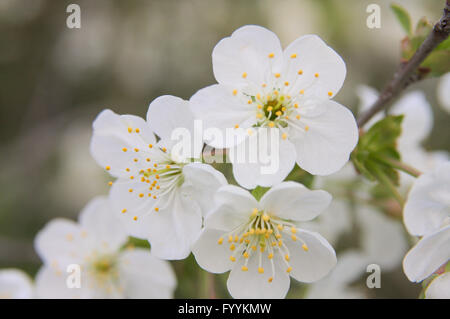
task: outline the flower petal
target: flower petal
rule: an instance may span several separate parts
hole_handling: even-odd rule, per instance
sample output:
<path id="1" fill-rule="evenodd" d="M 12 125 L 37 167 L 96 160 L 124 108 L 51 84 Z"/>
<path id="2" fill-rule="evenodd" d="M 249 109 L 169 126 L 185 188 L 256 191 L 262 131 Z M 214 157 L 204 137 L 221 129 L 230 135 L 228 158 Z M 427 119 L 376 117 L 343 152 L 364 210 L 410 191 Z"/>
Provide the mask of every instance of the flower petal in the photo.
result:
<path id="1" fill-rule="evenodd" d="M 246 271 L 241 271 L 246 259 L 242 258 L 238 259 L 230 273 L 227 283 L 228 290 L 233 298 L 240 299 L 280 299 L 285 298 L 290 286 L 290 280 L 289 276 L 285 270 L 280 264 L 279 261 L 274 259 L 274 275 L 271 271 L 272 267 L 267 255 L 263 255 L 261 265 L 264 270 L 264 273 L 258 273 L 259 261 L 257 257 L 250 257 L 247 264 L 248 270 Z M 268 282 L 270 277 L 273 278 L 272 282 Z"/>
<path id="2" fill-rule="evenodd" d="M 233 175 L 239 185 L 248 189 L 252 189 L 259 185 L 264 187 L 268 187 L 283 181 L 295 165 L 295 149 L 293 144 L 288 140 L 282 139 L 278 129 L 269 129 L 263 128 L 256 131 L 245 141 L 230 150 L 229 158 L 233 165 Z"/>
<path id="3" fill-rule="evenodd" d="M 437 97 L 440 104 L 442 108 L 446 111 L 450 113 L 450 71 L 442 76 L 439 82 L 438 88 L 437 91 Z"/>
<path id="4" fill-rule="evenodd" d="M 448 208 L 450 204 L 449 196 L 450 192 L 450 161 L 439 165 L 436 169 L 431 172 L 423 174 L 416 179 L 411 189 L 406 202 L 403 215 L 405 225 L 409 232 L 414 235 L 423 236 L 440 228 L 449 214 Z"/>
<path id="5" fill-rule="evenodd" d="M 20 270 L 14 269 L 2 269 L 0 272 L 0 299 L 28 299 L 33 298 L 33 285 L 31 279 L 27 274 Z"/>
<path id="6" fill-rule="evenodd" d="M 308 131 L 294 139 L 291 139 L 295 146 L 297 154 L 297 162 L 300 167 L 312 174 L 317 175 L 329 175 L 341 169 L 349 159 L 350 154 L 356 145 L 358 140 L 358 131 L 355 119 L 352 113 L 345 107 L 334 101 L 328 100 L 320 102 L 325 110 L 316 116 L 312 117 L 305 116 L 303 120 L 309 127 Z"/>
<path id="7" fill-rule="evenodd" d="M 205 133 L 204 139 L 207 144 L 217 148 L 225 148 L 233 146 L 246 138 L 245 134 L 239 134 L 241 130 L 233 130 L 237 124 L 240 128 L 248 128 L 255 124 L 257 119 L 256 114 L 255 107 L 243 102 L 240 98 L 234 96 L 231 89 L 227 90 L 227 87 L 220 85 L 211 85 L 196 92 L 190 99 L 190 106 L 196 118 L 202 120 L 204 125 Z M 227 139 L 227 128 L 232 133 L 236 133 L 236 137 L 232 139 Z"/>
<path id="8" fill-rule="evenodd" d="M 202 221 L 201 210 L 194 200 L 182 196 L 177 190 L 165 207 L 156 212 L 149 214 L 142 220 L 143 226 L 147 231 L 147 237 L 151 245 L 153 255 L 161 259 L 173 260 L 184 259 L 190 254 L 192 245 L 198 238 L 201 233 Z"/>
<path id="9" fill-rule="evenodd" d="M 209 272 L 216 273 L 224 273 L 232 268 L 232 263 L 230 259 L 231 253 L 226 244 L 218 244 L 218 240 L 224 235 L 225 231 L 221 230 L 206 228 L 192 248 L 192 251 L 199 266 Z"/>
<path id="10" fill-rule="evenodd" d="M 239 187 L 232 185 L 221 186 L 214 197 L 217 208 L 205 219 L 205 226 L 209 228 L 226 231 L 229 231 L 246 222 L 254 209 L 260 206 L 253 196 L 247 191 Z"/>
<path id="11" fill-rule="evenodd" d="M 448 261 L 450 257 L 450 225 L 424 237 L 408 252 L 403 261 L 403 268 L 406 275 L 410 281 L 418 282 L 428 277 L 442 265 Z"/>
<path id="12" fill-rule="evenodd" d="M 83 229 L 83 235 L 85 236 L 85 240 L 89 240 L 93 248 L 97 246 L 103 250 L 107 249 L 112 252 L 117 251 L 128 239 L 128 237 L 123 226 L 118 219 L 106 197 L 96 197 L 87 204 L 80 214 L 79 218 L 80 224 Z"/>
<path id="13" fill-rule="evenodd" d="M 213 64 L 213 69 L 216 80 L 221 84 L 238 87 L 246 86 L 250 82 L 260 85 L 266 81 L 270 73 L 272 66 L 282 54 L 281 47 L 278 37 L 272 32 L 262 27 L 253 25 L 247 25 L 238 29 L 229 37 L 222 39 L 215 47 L 212 54 Z M 269 58 L 269 54 L 273 54 L 273 58 Z M 247 75 L 243 76 L 244 72 Z"/>
<path id="14" fill-rule="evenodd" d="M 438 276 L 434 279 L 431 282 L 427 288 L 425 292 L 425 297 L 428 299 L 450 299 L 450 273 L 448 272 Z"/>
<path id="15" fill-rule="evenodd" d="M 278 217 L 289 220 L 298 221 L 308 221 L 315 218 L 329 206 L 332 198 L 330 194 L 322 190 L 310 190 L 301 184 L 299 183 L 288 181 L 277 185 L 272 188 L 261 198 L 260 202 L 264 209 L 272 213 Z"/>
<path id="16" fill-rule="evenodd" d="M 340 56 L 319 37 L 315 35 L 305 35 L 292 42 L 284 51 L 284 67 L 282 73 L 289 82 L 294 84 L 290 91 L 296 93 L 303 89 L 305 90 L 305 94 L 312 94 L 318 97 L 328 98 L 331 91 L 332 96 L 336 95 L 342 86 L 346 75 L 346 67 L 344 62 Z M 299 70 L 303 70 L 300 75 Z"/>
<path id="17" fill-rule="evenodd" d="M 155 133 L 162 139 L 165 146 L 170 149 L 177 141 L 178 136 L 172 136 L 176 129 L 183 129 L 185 132 L 190 134 L 191 147 L 194 147 L 194 116 L 189 106 L 189 102 L 177 97 L 168 95 L 164 95 L 157 98 L 150 103 L 147 115 L 147 121 Z M 196 157 L 192 149 L 191 149 L 192 157 Z"/>
<path id="18" fill-rule="evenodd" d="M 297 280 L 303 282 L 314 282 L 326 276 L 335 265 L 337 261 L 334 249 L 330 245 L 322 236 L 317 233 L 299 229 L 297 233 L 297 237 L 304 241 L 308 248 L 306 252 L 302 247 L 302 242 L 287 240 L 284 242 L 290 253 L 290 264 L 292 267 L 291 276 Z"/>
<path id="19" fill-rule="evenodd" d="M 390 114 L 399 115 L 404 114 L 404 118 L 402 122 L 402 133 L 399 139 L 399 144 L 408 145 L 417 145 L 427 138 L 431 132 L 433 125 L 433 116 L 431 107 L 422 91 L 414 91 L 404 95 L 391 109 Z"/>
<path id="20" fill-rule="evenodd" d="M 35 283 L 36 294 L 37 298 L 44 299 L 73 299 L 90 298 L 94 297 L 91 291 L 88 287 L 87 283 L 81 281 L 81 288 L 68 288 L 66 283 L 67 277 L 67 273 L 58 271 L 52 268 L 47 266 L 43 266 L 38 272 L 36 276 Z"/>
<path id="21" fill-rule="evenodd" d="M 127 167 L 134 171 L 140 169 L 135 165 L 134 158 L 141 158 L 141 153 L 133 152 L 133 149 L 147 149 L 148 145 L 156 143 L 155 137 L 146 122 L 140 117 L 129 115 L 118 115 L 110 110 L 103 110 L 97 117 L 93 124 L 94 131 L 90 147 L 92 155 L 99 165 L 107 169 L 111 175 L 118 177 L 130 175 L 126 170 Z"/>
<path id="22" fill-rule="evenodd" d="M 52 220 L 46 224 L 44 228 L 36 235 L 34 245 L 37 253 L 45 264 L 49 265 L 51 264 L 60 271 L 65 271 L 65 266 L 73 263 L 77 263 L 90 251 L 90 247 L 84 238 L 82 229 L 78 224 L 70 220 L 61 218 L 57 218 Z"/>
<path id="23" fill-rule="evenodd" d="M 127 298 L 138 299 L 150 299 L 154 298 L 163 299 L 172 298 L 174 290 L 176 286 L 176 278 L 173 270 L 168 262 L 156 259 L 148 250 L 142 249 L 135 249 L 122 252 L 119 257 L 119 276 L 121 285 Z"/>
<path id="24" fill-rule="evenodd" d="M 199 163 L 193 163 L 183 167 L 184 182 L 182 186 L 182 192 L 187 194 L 199 204 L 202 210 L 202 214 L 205 218 L 211 210 L 215 207 L 214 201 L 211 199 L 219 188 L 227 184 L 227 180 L 222 173 L 215 169 L 210 165 Z"/>

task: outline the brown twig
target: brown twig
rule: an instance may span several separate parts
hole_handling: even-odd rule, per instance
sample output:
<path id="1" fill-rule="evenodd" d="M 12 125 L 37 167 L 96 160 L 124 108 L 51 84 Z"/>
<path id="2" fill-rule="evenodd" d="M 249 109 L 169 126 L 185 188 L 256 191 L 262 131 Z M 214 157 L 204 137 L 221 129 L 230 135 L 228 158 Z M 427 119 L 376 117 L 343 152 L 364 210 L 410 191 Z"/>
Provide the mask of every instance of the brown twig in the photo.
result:
<path id="1" fill-rule="evenodd" d="M 447 0 L 443 13 L 442 18 L 434 25 L 433 29 L 410 60 L 401 64 L 399 70 L 394 75 L 392 79 L 380 94 L 378 98 L 372 106 L 365 112 L 361 115 L 357 122 L 359 127 L 361 127 L 365 124 L 377 113 L 388 106 L 389 106 L 393 99 L 399 95 L 406 87 L 423 78 L 415 72 L 428 55 L 442 42 L 447 39 L 450 33 L 450 0 Z"/>

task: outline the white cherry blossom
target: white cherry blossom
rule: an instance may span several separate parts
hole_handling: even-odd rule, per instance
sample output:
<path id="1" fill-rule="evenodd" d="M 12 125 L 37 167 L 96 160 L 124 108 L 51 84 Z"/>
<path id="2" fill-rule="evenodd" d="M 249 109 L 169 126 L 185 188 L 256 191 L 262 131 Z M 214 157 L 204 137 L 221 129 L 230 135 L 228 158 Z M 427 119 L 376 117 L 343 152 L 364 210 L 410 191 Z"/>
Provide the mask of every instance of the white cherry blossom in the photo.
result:
<path id="1" fill-rule="evenodd" d="M 120 222 L 114 215 L 106 198 L 98 197 L 89 202 L 80 215 L 78 223 L 67 219 L 58 218 L 51 221 L 39 232 L 35 239 L 35 247 L 44 264 L 36 276 L 36 293 L 38 298 L 171 298 L 177 282 L 175 276 L 168 262 L 157 259 L 147 249 L 129 248 L 122 247 L 127 243 L 128 238 Z M 68 273 L 66 268 L 70 265 L 80 265 L 80 288 L 69 287 L 67 282 L 74 273 Z"/>
<path id="2" fill-rule="evenodd" d="M 227 284 L 230 294 L 235 298 L 284 298 L 289 288 L 291 276 L 300 282 L 313 282 L 325 276 L 336 264 L 335 252 L 327 241 L 317 233 L 300 228 L 301 223 L 316 218 L 329 204 L 332 198 L 327 192 L 319 190 L 309 190 L 302 185 L 294 182 L 284 182 L 272 188 L 258 201 L 247 191 L 239 187 L 228 185 L 219 189 L 215 197 L 217 208 L 206 218 L 204 231 L 193 249 L 194 256 L 202 268 L 213 273 L 222 273 L 231 270 Z"/>
<path id="3" fill-rule="evenodd" d="M 91 144 L 91 152 L 96 161 L 117 179 L 112 185 L 110 196 L 114 210 L 120 217 L 130 235 L 149 240 L 152 246 L 152 253 L 162 259 L 183 259 L 189 255 L 192 243 L 197 239 L 202 227 L 202 219 L 212 207 L 210 198 L 217 188 L 227 183 L 222 173 L 205 164 L 199 163 L 189 163 L 176 152 L 172 152 L 177 142 L 171 138 L 172 132 L 176 129 L 184 128 L 192 136 L 194 120 L 187 101 L 171 96 L 163 96 L 156 99 L 150 104 L 146 121 L 139 117 L 130 115 L 118 115 L 109 110 L 105 110 L 99 114 L 93 125 L 94 132 Z M 192 158 L 198 158 L 200 154 L 189 149 Z M 157 142 L 154 132 L 160 138 Z"/>
<path id="4" fill-rule="evenodd" d="M 33 283 L 31 279 L 27 274 L 20 270 L 16 269 L 0 269 L 0 299 L 28 299 L 33 298 L 34 292 Z"/>
<path id="5" fill-rule="evenodd" d="M 204 121 L 206 128 L 217 128 L 224 131 L 230 128 L 242 128 L 252 133 L 252 128 L 269 128 L 278 129 L 279 149 L 280 168 L 276 173 L 263 175 L 259 169 L 262 165 L 262 161 L 255 163 L 233 161 L 233 173 L 238 183 L 245 188 L 253 188 L 257 185 L 270 186 L 282 181 L 297 163 L 301 168 L 315 175 L 327 175 L 336 172 L 348 161 L 350 153 L 357 144 L 358 132 L 354 117 L 348 109 L 331 99 L 337 94 L 343 84 L 346 73 L 346 67 L 341 57 L 316 35 L 304 35 L 293 42 L 283 51 L 278 37 L 270 31 L 260 26 L 249 25 L 239 28 L 229 37 L 222 39 L 215 47 L 212 54 L 214 75 L 218 83 L 199 90 L 190 100 L 193 111 L 196 117 Z M 236 147 L 236 141 L 214 139 L 206 142 L 215 148 Z M 258 141 L 255 137 L 249 139 L 249 144 Z"/>
<path id="6" fill-rule="evenodd" d="M 404 259 L 403 264 L 404 271 L 409 280 L 416 282 L 421 281 L 433 274 L 438 268 L 447 263 L 450 257 L 450 162 L 445 162 L 431 172 L 422 174 L 413 184 L 404 208 L 404 223 L 409 233 L 413 235 L 422 237 L 419 241 L 407 254 Z"/>

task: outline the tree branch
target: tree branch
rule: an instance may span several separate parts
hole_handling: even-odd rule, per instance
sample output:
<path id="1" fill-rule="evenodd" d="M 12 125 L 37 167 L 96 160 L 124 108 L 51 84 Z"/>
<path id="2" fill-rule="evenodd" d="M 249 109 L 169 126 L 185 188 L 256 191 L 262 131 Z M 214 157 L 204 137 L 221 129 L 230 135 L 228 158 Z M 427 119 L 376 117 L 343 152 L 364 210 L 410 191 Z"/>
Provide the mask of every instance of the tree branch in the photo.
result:
<path id="1" fill-rule="evenodd" d="M 380 94 L 377 100 L 369 109 L 361 115 L 357 122 L 359 127 L 361 127 L 365 124 L 377 113 L 388 106 L 389 106 L 393 99 L 399 95 L 404 89 L 412 83 L 422 79 L 416 72 L 420 65 L 433 50 L 450 35 L 450 0 L 446 0 L 446 5 L 444 9 L 442 18 L 434 25 L 433 29 L 409 61 L 401 64 L 399 70 L 394 75 L 392 79 Z"/>

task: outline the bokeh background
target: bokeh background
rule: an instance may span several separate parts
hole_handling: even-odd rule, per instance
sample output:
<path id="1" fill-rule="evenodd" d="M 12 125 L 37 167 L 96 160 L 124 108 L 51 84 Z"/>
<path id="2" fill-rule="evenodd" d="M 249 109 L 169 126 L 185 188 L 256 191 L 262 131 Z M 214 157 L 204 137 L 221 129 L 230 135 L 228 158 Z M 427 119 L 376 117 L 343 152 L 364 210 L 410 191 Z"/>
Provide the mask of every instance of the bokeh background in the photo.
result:
<path id="1" fill-rule="evenodd" d="M 342 56 L 347 65 L 347 79 L 336 100 L 354 110 L 358 104 L 355 88 L 359 84 L 367 84 L 379 89 L 390 79 L 400 60 L 400 41 L 405 35 L 389 7 L 391 1 L 329 0 L 248 0 L 244 1 L 220 0 L 154 0 L 150 1 L 136 0 L 70 0 L 0 0 L 0 268 L 19 267 L 34 276 L 41 263 L 33 248 L 33 239 L 38 230 L 53 217 L 76 218 L 80 210 L 94 196 L 108 193 L 108 175 L 94 162 L 89 153 L 92 120 L 103 108 L 110 108 L 119 113 L 130 113 L 145 117 L 149 102 L 162 94 L 172 94 L 187 99 L 199 89 L 215 82 L 212 71 L 211 52 L 216 43 L 242 25 L 257 24 L 267 27 L 277 33 L 284 46 L 303 34 L 314 33 L 321 37 Z M 228 297 L 225 285 L 226 275 L 212 277 L 204 275 L 191 256 L 186 262 L 173 262 L 179 281 L 176 297 Z M 437 79 L 430 79 L 412 86 L 411 90 L 422 89 L 433 107 L 435 126 L 424 146 L 430 150 L 450 150 L 449 115 L 440 110 L 436 97 Z M 387 274 L 383 274 L 383 288 L 366 292 L 368 297 L 416 298 L 421 288 L 408 282 L 399 264 Z M 444 0 L 396 0 L 410 12 L 413 22 L 425 15 L 433 22 L 440 18 Z M 81 6 L 81 29 L 67 29 L 66 24 L 66 8 L 72 2 Z M 366 8 L 371 2 L 381 6 L 381 29 L 369 29 L 366 25 Z M 301 297 L 304 293 L 302 286 L 294 282 L 289 297 Z M 210 291 L 215 286 L 215 294 Z"/>

